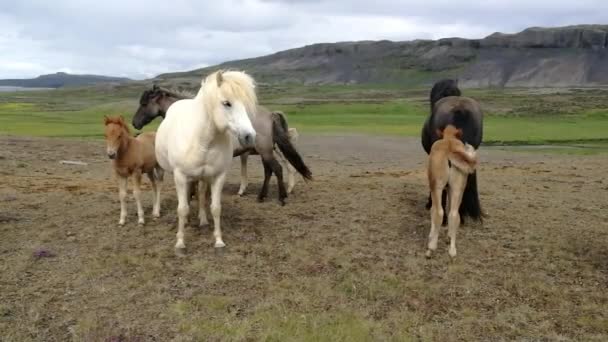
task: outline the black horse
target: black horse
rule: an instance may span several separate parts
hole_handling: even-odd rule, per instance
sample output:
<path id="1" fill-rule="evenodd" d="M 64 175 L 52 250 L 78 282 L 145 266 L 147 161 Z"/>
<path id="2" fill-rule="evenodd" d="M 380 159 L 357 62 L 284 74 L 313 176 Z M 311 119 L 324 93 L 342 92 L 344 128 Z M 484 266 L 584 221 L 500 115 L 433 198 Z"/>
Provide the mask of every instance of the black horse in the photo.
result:
<path id="1" fill-rule="evenodd" d="M 449 123 L 462 130 L 462 141 L 471 145 L 476 149 L 481 145 L 483 134 L 483 114 L 477 101 L 467 97 L 462 96 L 456 80 L 445 79 L 435 83 L 431 90 L 430 97 L 431 114 L 424 123 L 421 139 L 423 148 L 428 155 L 434 142 L 439 139 L 437 131 L 442 131 Z M 462 218 L 466 216 L 482 221 L 483 213 L 480 205 L 477 184 L 477 177 L 474 173 L 469 175 L 459 211 Z M 430 197 L 426 208 L 430 208 L 431 203 Z M 444 190 L 444 202 L 447 194 Z"/>

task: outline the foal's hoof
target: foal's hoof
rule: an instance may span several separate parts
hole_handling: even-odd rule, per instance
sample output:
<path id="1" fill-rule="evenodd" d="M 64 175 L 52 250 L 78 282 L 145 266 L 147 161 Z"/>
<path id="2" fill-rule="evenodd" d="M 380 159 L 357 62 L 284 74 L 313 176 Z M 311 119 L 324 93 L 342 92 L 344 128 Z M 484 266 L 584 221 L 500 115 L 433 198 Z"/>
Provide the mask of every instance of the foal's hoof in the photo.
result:
<path id="1" fill-rule="evenodd" d="M 263 203 L 265 199 L 264 197 L 258 197 L 257 200 L 259 203 Z"/>
<path id="2" fill-rule="evenodd" d="M 285 206 L 286 204 L 286 202 L 284 198 L 283 199 L 279 199 L 279 204 L 280 202 L 281 206 Z"/>
<path id="3" fill-rule="evenodd" d="M 427 259 L 431 258 L 432 256 L 432 252 L 430 249 L 426 251 L 425 256 Z"/>

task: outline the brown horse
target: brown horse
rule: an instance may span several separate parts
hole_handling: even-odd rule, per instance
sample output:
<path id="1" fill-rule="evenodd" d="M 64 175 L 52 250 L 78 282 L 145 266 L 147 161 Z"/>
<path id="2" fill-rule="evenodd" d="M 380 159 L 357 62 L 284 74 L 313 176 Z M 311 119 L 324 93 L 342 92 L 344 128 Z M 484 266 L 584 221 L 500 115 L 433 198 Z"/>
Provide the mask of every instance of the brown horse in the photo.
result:
<path id="1" fill-rule="evenodd" d="M 122 116 L 114 117 L 110 117 L 104 116 L 106 147 L 106 151 L 108 156 L 112 161 L 113 170 L 118 180 L 121 209 L 119 225 L 124 225 L 127 213 L 125 200 L 127 193 L 127 186 L 128 178 L 133 176 L 133 194 L 137 204 L 138 218 L 138 223 L 143 225 L 145 221 L 143 209 L 141 203 L 140 192 L 142 174 L 146 174 L 150 180 L 152 185 L 154 197 L 153 214 L 154 219 L 160 217 L 160 185 L 156 181 L 162 181 L 163 175 L 163 171 L 158 165 L 156 160 L 154 144 L 155 140 L 155 132 L 150 132 L 144 133 L 135 138 L 131 136 L 129 129 Z"/>
<path id="2" fill-rule="evenodd" d="M 283 205 L 288 194 L 292 191 L 295 184 L 295 172 L 299 172 L 306 181 L 312 179 L 312 174 L 295 148 L 294 143 L 297 138 L 297 130 L 288 127 L 284 113 L 276 111 L 271 112 L 262 106 L 258 106 L 256 116 L 252 124 L 257 133 L 256 137 L 255 148 L 242 148 L 236 140 L 233 144 L 235 148 L 233 157 L 241 156 L 241 182 L 238 194 L 243 195 L 248 185 L 247 172 L 247 164 L 248 156 L 252 154 L 260 154 L 264 169 L 264 182 L 258 197 L 259 202 L 264 200 L 267 195 L 269 182 L 273 172 L 277 178 L 279 193 L 279 201 Z M 144 91 L 140 99 L 140 105 L 132 120 L 132 125 L 139 130 L 159 116 L 164 118 L 169 107 L 176 101 L 194 97 L 190 94 L 166 89 L 154 85 L 152 89 Z M 280 156 L 282 160 L 286 159 L 290 163 L 285 163 L 288 173 L 288 186 L 286 190 L 283 178 L 282 167 L 275 157 L 275 151 Z M 275 144 L 279 150 L 274 150 Z"/>
<path id="3" fill-rule="evenodd" d="M 456 257 L 456 248 L 455 243 L 457 230 L 460 224 L 459 208 L 466 185 L 468 175 L 474 173 L 477 162 L 474 148 L 470 145 L 464 145 L 461 141 L 463 131 L 451 125 L 447 125 L 443 131 L 437 129 L 437 136 L 441 138 L 433 143 L 430 153 L 427 172 L 432 201 L 431 212 L 431 226 L 427 254 L 429 258 L 437 247 L 437 241 L 444 214 L 442 202 L 442 192 L 449 187 L 448 201 L 449 205 L 448 224 L 448 234 L 450 238 L 449 256 Z"/>

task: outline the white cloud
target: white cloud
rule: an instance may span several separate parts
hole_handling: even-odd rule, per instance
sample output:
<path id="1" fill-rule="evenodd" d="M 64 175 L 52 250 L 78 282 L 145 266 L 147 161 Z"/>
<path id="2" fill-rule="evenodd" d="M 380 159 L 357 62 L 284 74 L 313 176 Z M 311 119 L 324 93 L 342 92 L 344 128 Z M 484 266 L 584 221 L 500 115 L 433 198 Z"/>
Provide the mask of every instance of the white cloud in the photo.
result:
<path id="1" fill-rule="evenodd" d="M 608 22 L 608 0 L 585 0 L 565 2 L 517 0 L 455 1 L 353 0 L 231 0 L 220 1 L 174 0 L 170 1 L 144 0 L 57 0 L 53 1 L 31 0 L 27 1 L 4 1 L 0 3 L 0 78 L 27 77 L 63 70 L 78 72 L 145 78 L 164 72 L 186 70 L 230 60 L 258 56 L 282 50 L 320 42 L 387 39 L 392 40 L 430 39 L 458 36 L 478 39 L 496 31 L 515 32 L 530 26 L 558 26 L 572 24 Z"/>

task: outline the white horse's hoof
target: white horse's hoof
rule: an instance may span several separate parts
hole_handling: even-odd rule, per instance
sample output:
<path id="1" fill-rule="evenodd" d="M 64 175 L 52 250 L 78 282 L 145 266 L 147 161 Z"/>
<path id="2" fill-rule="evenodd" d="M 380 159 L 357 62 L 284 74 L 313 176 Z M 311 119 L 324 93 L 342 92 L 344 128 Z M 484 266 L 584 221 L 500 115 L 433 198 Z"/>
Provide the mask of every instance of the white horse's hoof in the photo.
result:
<path id="1" fill-rule="evenodd" d="M 179 240 L 179 242 L 178 240 L 175 246 L 175 248 L 179 250 L 183 250 L 185 249 L 185 245 L 183 241 Z"/>
<path id="2" fill-rule="evenodd" d="M 159 212 L 155 212 L 154 214 L 153 212 L 153 218 L 156 219 L 160 218 L 160 214 Z"/>
<path id="3" fill-rule="evenodd" d="M 120 220 L 118 224 L 118 225 L 122 227 L 123 226 L 125 225 L 125 220 Z"/>
<path id="4" fill-rule="evenodd" d="M 214 247 L 217 248 L 222 248 L 226 246 L 224 242 L 220 240 L 218 241 L 216 241 Z"/>
<path id="5" fill-rule="evenodd" d="M 431 258 L 432 254 L 432 251 L 429 249 L 428 249 L 425 254 L 426 258 Z"/>
<path id="6" fill-rule="evenodd" d="M 455 258 L 457 254 L 455 249 L 453 250 L 450 249 L 449 251 L 449 255 L 451 258 Z"/>
<path id="7" fill-rule="evenodd" d="M 142 218 L 143 219 L 139 219 L 138 222 L 139 225 L 144 225 L 145 224 L 145 220 Z"/>

